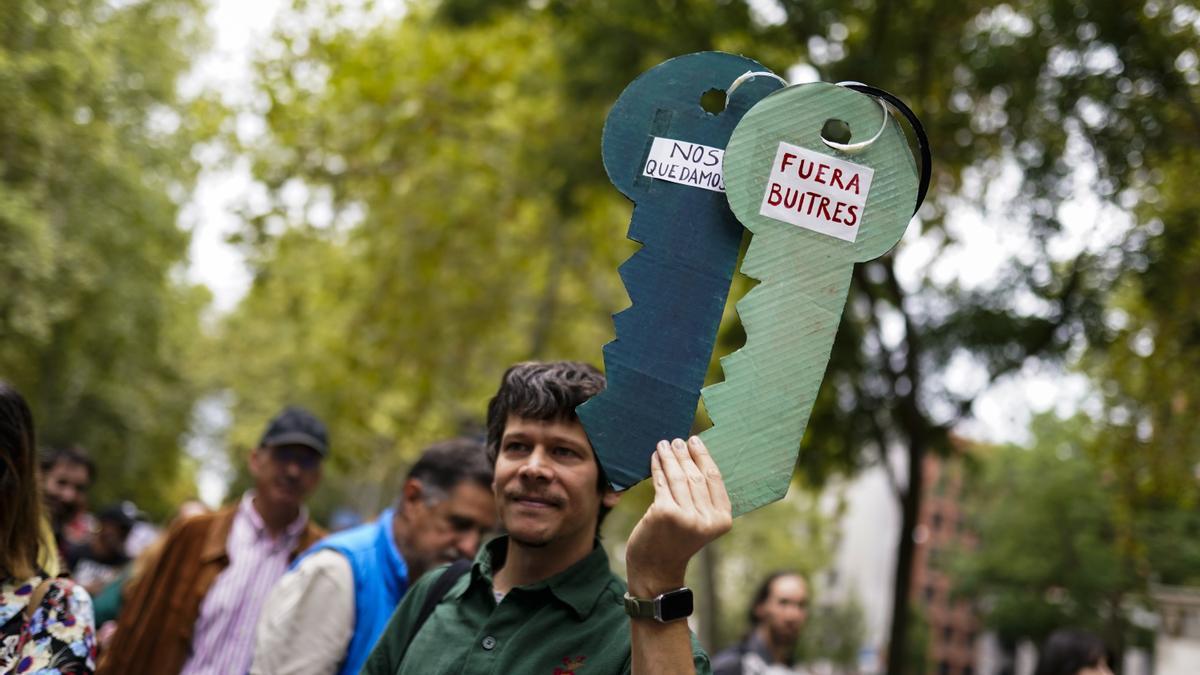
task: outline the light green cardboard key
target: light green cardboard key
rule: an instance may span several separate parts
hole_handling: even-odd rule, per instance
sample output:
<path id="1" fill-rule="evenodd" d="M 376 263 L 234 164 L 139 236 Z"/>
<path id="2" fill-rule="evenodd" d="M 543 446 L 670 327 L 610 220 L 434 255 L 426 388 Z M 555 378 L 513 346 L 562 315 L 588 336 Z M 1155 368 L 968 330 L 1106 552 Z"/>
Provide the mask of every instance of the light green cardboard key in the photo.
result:
<path id="1" fill-rule="evenodd" d="M 911 218 L 918 189 L 917 166 L 901 128 L 875 98 L 837 85 L 813 82 L 778 90 L 758 103 L 739 123 L 732 135 L 723 160 L 727 194 L 732 211 L 753 236 L 741 272 L 761 282 L 736 305 L 747 335 L 745 347 L 721 360 L 726 380 L 702 390 L 703 401 L 714 426 L 701 435 L 723 473 L 736 516 L 782 498 L 786 494 L 807 422 L 825 371 L 847 295 L 854 265 L 881 256 L 898 242 Z M 829 119 L 847 122 L 853 135 L 842 151 L 822 141 L 822 129 Z"/>

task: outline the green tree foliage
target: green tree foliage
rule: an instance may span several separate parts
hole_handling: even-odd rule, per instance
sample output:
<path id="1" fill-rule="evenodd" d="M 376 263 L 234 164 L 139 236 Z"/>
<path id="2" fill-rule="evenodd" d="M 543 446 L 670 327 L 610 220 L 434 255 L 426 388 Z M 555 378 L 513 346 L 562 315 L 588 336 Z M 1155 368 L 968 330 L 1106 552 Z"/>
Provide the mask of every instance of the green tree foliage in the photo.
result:
<path id="1" fill-rule="evenodd" d="M 251 445 L 264 419 L 287 399 L 307 403 L 327 418 L 333 430 L 334 460 L 344 467 L 372 466 L 375 479 L 391 475 L 424 444 L 447 435 L 480 428 L 487 399 L 507 364 L 534 357 L 595 359 L 606 337 L 608 312 L 622 301 L 613 268 L 629 252 L 608 232 L 628 219 L 628 209 L 601 186 L 568 184 L 564 164 L 599 161 L 595 146 L 581 142 L 577 128 L 592 121 L 571 114 L 548 22 L 516 20 L 453 31 L 443 30 L 415 7 L 405 19 L 385 22 L 364 33 L 350 28 L 280 35 L 283 56 L 262 61 L 260 86 L 269 101 L 267 134 L 250 148 L 256 177 L 268 188 L 269 204 L 254 215 L 244 242 L 259 270 L 249 295 L 224 324 L 220 363 L 236 400 L 235 444 Z M 359 494 L 363 508 L 374 508 L 390 496 L 367 490 Z"/>
<path id="2" fill-rule="evenodd" d="M 1105 472 L 1088 456 L 1087 448 L 1094 440 L 1091 421 L 1082 416 L 1064 422 L 1045 415 L 1035 422 L 1035 440 L 1029 448 L 1006 446 L 985 451 L 968 500 L 967 513 L 977 537 L 977 545 L 958 552 L 949 566 L 956 581 L 956 593 L 975 600 L 982 612 L 984 623 L 995 630 L 1003 643 L 1013 645 L 1025 638 L 1040 643 L 1057 628 L 1072 626 L 1098 631 L 1113 648 L 1125 644 L 1130 632 L 1129 611 L 1141 586 L 1128 557 L 1123 553 L 1118 536 L 1117 506 L 1111 496 L 1116 476 Z"/>
<path id="3" fill-rule="evenodd" d="M 798 662 L 809 664 L 826 662 L 836 667 L 838 672 L 856 672 L 859 661 L 859 653 L 866 635 L 866 620 L 862 609 L 856 598 L 851 598 L 847 603 L 839 605 L 833 604 L 823 604 L 811 607 L 809 617 L 802 634 L 797 656 Z"/>
<path id="4" fill-rule="evenodd" d="M 81 444 L 91 451 L 101 468 L 92 503 L 130 497 L 157 514 L 165 514 L 191 482 L 181 473 L 180 444 L 197 391 L 189 364 L 206 293 L 177 280 L 190 238 L 175 222 L 196 170 L 190 149 L 216 119 L 216 111 L 180 100 L 176 85 L 201 41 L 201 1 L 110 2 L 97 0 L 11 1 L 0 6 L 0 284 L 0 374 L 24 392 L 35 409 L 42 441 L 47 444 Z"/>

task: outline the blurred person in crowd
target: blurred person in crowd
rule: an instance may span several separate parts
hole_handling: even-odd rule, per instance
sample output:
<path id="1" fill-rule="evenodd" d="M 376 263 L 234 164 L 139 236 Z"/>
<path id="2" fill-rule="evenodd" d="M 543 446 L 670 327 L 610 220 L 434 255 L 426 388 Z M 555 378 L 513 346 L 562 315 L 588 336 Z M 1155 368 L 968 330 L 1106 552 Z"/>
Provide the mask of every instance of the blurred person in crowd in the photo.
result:
<path id="1" fill-rule="evenodd" d="M 251 664 L 255 625 L 266 595 L 297 555 L 321 538 L 325 532 L 309 520 L 305 502 L 320 482 L 323 459 L 329 450 L 326 426 L 305 409 L 288 407 L 271 420 L 248 461 L 255 486 L 236 502 L 214 513 L 185 519 L 171 528 L 152 560 L 146 560 L 144 570 L 131 582 L 112 641 L 101 660 L 99 672 L 120 675 L 143 673 L 159 675 L 225 675 L 246 673 Z"/>
<path id="2" fill-rule="evenodd" d="M 0 381 L 0 673 L 54 671 L 64 675 L 94 672 L 95 635 L 90 596 L 85 589 L 67 579 L 56 578 L 57 554 L 52 532 L 43 518 L 38 486 L 35 431 L 31 412 L 22 395 L 6 383 Z"/>
<path id="3" fill-rule="evenodd" d="M 87 542 L 91 537 L 93 526 L 91 519 L 86 513 L 87 493 L 95 479 L 96 467 L 85 450 L 77 445 L 44 449 L 39 459 L 42 483 L 42 495 L 58 547 L 60 557 L 65 562 L 70 548 Z"/>
<path id="4" fill-rule="evenodd" d="M 683 586 L 688 561 L 705 545 L 729 529 L 732 511 L 720 472 L 699 438 L 661 442 L 649 461 L 656 496 L 624 545 L 628 585 L 613 573 L 598 538 L 600 523 L 620 497 L 610 486 L 574 409 L 606 386 L 604 376 L 592 366 L 577 362 L 519 363 L 506 371 L 487 411 L 487 447 L 494 469 L 493 490 L 500 522 L 506 534 L 483 545 L 473 564 L 457 564 L 427 573 L 404 597 L 361 672 L 367 675 L 511 673 L 646 674 L 708 672 L 708 660 L 683 620 L 692 613 L 691 591 Z"/>
<path id="5" fill-rule="evenodd" d="M 149 525 L 147 531 L 158 531 L 143 520 L 139 520 L 131 532 L 125 547 L 126 553 L 131 561 L 118 575 L 115 579 L 94 596 L 94 605 L 98 639 L 98 647 L 102 653 L 107 648 L 116 629 L 116 621 L 124 600 L 125 590 L 131 578 L 135 578 L 144 570 L 146 561 L 157 559 L 159 549 L 165 541 L 165 536 L 160 533 L 154 540 L 134 545 L 129 541 L 138 531 L 138 525 Z M 203 502 L 192 499 L 182 503 L 169 523 L 168 528 L 188 518 L 212 512 Z"/>
<path id="6" fill-rule="evenodd" d="M 750 630 L 741 642 L 718 653 L 712 661 L 714 675 L 787 675 L 805 673 L 794 664 L 796 647 L 808 615 L 808 586 L 803 576 L 793 571 L 780 571 L 768 575 L 757 589 L 749 613 Z"/>
<path id="7" fill-rule="evenodd" d="M 483 442 L 458 438 L 428 447 L 410 471 L 394 507 L 386 510 L 373 522 L 327 537 L 303 555 L 269 595 L 259 620 L 252 674 L 357 674 L 409 585 L 433 567 L 462 558 L 474 558 L 485 535 L 494 527 L 496 513 L 491 491 L 492 471 Z"/>
<path id="8" fill-rule="evenodd" d="M 126 552 L 126 540 L 140 515 L 136 506 L 131 501 L 124 501 L 106 508 L 97 515 L 98 530 L 88 542 L 68 548 L 67 557 L 74 580 L 85 587 L 91 594 L 96 595 L 119 576 L 131 559 Z"/>
<path id="9" fill-rule="evenodd" d="M 1037 664 L 1034 675 L 1112 675 L 1109 653 L 1103 641 L 1093 633 L 1074 629 L 1061 629 L 1051 634 L 1040 649 Z"/>

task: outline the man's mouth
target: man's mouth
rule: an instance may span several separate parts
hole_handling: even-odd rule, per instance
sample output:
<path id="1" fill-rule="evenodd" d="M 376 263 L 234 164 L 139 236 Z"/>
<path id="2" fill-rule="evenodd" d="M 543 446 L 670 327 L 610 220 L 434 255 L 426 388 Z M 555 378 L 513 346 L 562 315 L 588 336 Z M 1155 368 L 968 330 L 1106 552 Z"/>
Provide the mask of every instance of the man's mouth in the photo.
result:
<path id="1" fill-rule="evenodd" d="M 558 508 L 561 504 L 561 500 L 547 496 L 541 495 L 519 494 L 510 494 L 508 497 L 509 501 L 528 508 L 537 509 L 543 509 Z"/>
<path id="2" fill-rule="evenodd" d="M 290 494 L 297 493 L 301 491 L 299 484 L 284 480 L 276 483 L 277 487 L 283 491 Z"/>

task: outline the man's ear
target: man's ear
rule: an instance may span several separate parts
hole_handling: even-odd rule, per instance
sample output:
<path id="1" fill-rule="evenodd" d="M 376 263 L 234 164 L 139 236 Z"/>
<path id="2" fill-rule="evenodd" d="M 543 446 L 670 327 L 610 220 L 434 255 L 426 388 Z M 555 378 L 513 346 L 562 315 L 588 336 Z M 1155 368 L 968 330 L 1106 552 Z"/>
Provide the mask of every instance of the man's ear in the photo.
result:
<path id="1" fill-rule="evenodd" d="M 248 466 L 252 477 L 257 478 L 261 470 L 262 464 L 267 460 L 268 449 L 260 446 L 251 449 L 248 459 Z"/>
<path id="2" fill-rule="evenodd" d="M 606 487 L 602 496 L 602 502 L 604 506 L 611 509 L 617 505 L 624 493 L 625 492 L 617 492 L 610 487 Z"/>
<path id="3" fill-rule="evenodd" d="M 413 478 L 407 478 L 402 489 L 402 494 L 403 510 L 408 511 L 423 503 L 424 499 L 424 491 L 423 486 L 419 479 Z"/>

